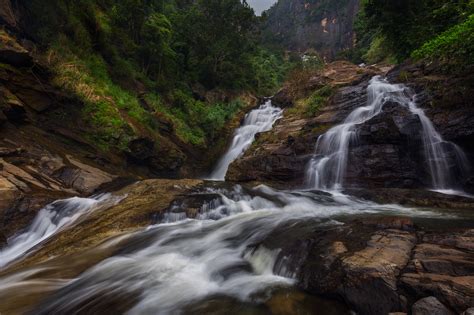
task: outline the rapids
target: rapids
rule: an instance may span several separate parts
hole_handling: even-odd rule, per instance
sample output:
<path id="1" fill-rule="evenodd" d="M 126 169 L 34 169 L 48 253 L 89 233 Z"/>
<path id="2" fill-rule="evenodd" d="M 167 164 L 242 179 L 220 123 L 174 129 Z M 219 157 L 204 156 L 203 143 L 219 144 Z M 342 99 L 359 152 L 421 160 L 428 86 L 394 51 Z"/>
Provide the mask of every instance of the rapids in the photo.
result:
<path id="1" fill-rule="evenodd" d="M 265 241 L 271 241 L 273 233 L 301 222 L 313 227 L 334 226 L 342 224 L 339 220 L 352 215 L 394 214 L 418 217 L 441 217 L 445 215 L 430 211 L 406 208 L 396 205 L 380 205 L 360 200 L 337 193 L 330 194 L 313 191 L 279 191 L 263 185 L 247 190 L 238 185 L 231 188 L 208 188 L 199 193 L 216 197 L 203 204 L 195 219 L 188 219 L 185 215 L 173 222 L 168 220 L 127 236 L 128 240 L 114 255 L 86 271 L 74 279 L 54 279 L 56 292 L 38 306 L 34 314 L 69 314 L 81 311 L 88 313 L 104 312 L 108 301 L 127 304 L 122 301 L 134 301 L 126 314 L 180 314 L 191 304 L 215 296 L 228 296 L 243 302 L 257 302 L 266 299 L 268 294 L 276 288 L 288 288 L 295 284 L 294 270 L 289 269 L 285 263 L 289 257 L 280 256 L 279 244 L 274 244 L 270 249 L 261 244 Z M 14 284 L 20 286 L 29 281 L 30 273 L 11 279 L 0 280 L 0 297 Z M 39 280 L 40 285 L 51 286 L 51 280 Z M 169 209 L 176 212 L 179 206 Z"/>

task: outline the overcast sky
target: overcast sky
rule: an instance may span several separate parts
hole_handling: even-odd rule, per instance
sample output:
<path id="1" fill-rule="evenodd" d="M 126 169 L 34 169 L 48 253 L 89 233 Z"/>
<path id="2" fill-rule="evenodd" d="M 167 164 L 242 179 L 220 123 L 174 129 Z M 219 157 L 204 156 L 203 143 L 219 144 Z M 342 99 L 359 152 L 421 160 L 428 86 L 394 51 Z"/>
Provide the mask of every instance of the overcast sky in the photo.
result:
<path id="1" fill-rule="evenodd" d="M 257 15 L 260 15 L 262 11 L 263 11 L 271 7 L 271 5 L 275 3 L 278 0 L 247 0 L 248 4 L 254 9 Z"/>

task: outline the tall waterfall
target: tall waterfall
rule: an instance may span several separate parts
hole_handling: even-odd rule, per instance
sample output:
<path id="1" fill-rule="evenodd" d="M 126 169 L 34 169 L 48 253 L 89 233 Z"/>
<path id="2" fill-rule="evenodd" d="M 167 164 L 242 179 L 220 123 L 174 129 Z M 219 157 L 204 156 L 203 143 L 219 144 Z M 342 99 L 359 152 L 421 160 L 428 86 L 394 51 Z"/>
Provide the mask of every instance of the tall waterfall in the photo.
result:
<path id="1" fill-rule="evenodd" d="M 253 110 L 246 115 L 243 125 L 235 131 L 232 143 L 229 149 L 219 161 L 216 167 L 208 179 L 222 181 L 226 178 L 225 177 L 230 164 L 242 155 L 251 145 L 255 138 L 256 134 L 270 130 L 275 122 L 282 117 L 282 109 L 273 106 L 270 99 L 264 104 L 257 109 Z"/>
<path id="2" fill-rule="evenodd" d="M 318 139 L 313 157 L 309 164 L 306 175 L 306 182 L 312 188 L 324 190 L 338 190 L 343 187 L 349 152 L 351 142 L 356 138 L 356 125 L 367 121 L 380 113 L 386 101 L 392 101 L 408 108 L 411 112 L 419 117 L 422 125 L 422 135 L 425 157 L 428 164 L 432 180 L 432 188 L 438 190 L 447 190 L 454 187 L 456 183 L 453 174 L 453 166 L 449 162 L 447 146 L 451 146 L 456 153 L 457 167 L 462 169 L 468 166 L 467 160 L 461 149 L 454 144 L 443 140 L 442 136 L 436 131 L 432 123 L 421 109 L 416 106 L 414 95 L 407 87 L 401 84 L 391 84 L 379 76 L 375 76 L 371 81 L 368 87 L 368 105 L 357 108 L 349 114 L 343 123 L 332 128 Z"/>

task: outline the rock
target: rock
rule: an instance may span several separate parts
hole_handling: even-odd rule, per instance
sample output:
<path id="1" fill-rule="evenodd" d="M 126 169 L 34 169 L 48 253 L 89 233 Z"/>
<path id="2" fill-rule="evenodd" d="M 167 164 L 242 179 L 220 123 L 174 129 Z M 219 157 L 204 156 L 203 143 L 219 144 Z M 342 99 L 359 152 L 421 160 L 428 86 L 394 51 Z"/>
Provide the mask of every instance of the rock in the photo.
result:
<path id="1" fill-rule="evenodd" d="M 468 309 L 461 314 L 463 315 L 474 315 L 474 307 L 472 307 Z"/>
<path id="2" fill-rule="evenodd" d="M 9 0 L 0 0 L 0 20 L 4 22 L 7 25 L 12 28 L 16 28 L 17 27 L 17 23 L 14 12 L 12 8 L 11 1 Z"/>
<path id="3" fill-rule="evenodd" d="M 73 188 L 79 192 L 86 194 L 90 194 L 94 192 L 98 187 L 104 184 L 112 181 L 116 176 L 107 173 L 94 167 L 85 164 L 75 159 L 71 156 L 67 155 L 67 158 L 72 167 L 67 167 L 63 168 L 59 177 L 68 186 Z"/>
<path id="4" fill-rule="evenodd" d="M 4 211 L 9 208 L 13 206 L 15 202 L 21 195 L 20 191 L 18 189 L 14 184 L 4 177 L 0 175 L 0 217 L 2 216 L 3 212 Z"/>
<path id="5" fill-rule="evenodd" d="M 272 103 L 277 106 L 283 108 L 289 107 L 293 106 L 293 102 L 291 97 L 289 94 L 287 89 L 283 88 L 284 89 L 280 89 L 272 98 Z"/>
<path id="6" fill-rule="evenodd" d="M 5 123 L 9 120 L 8 119 L 3 112 L 0 111 L 0 127 Z"/>
<path id="7" fill-rule="evenodd" d="M 412 310 L 412 314 L 415 315 L 455 315 L 434 297 L 427 297 L 420 300 L 413 305 Z"/>
<path id="8" fill-rule="evenodd" d="M 20 123 L 26 121 L 26 111 L 23 103 L 13 94 L 9 90 L 5 88 L 0 87 L 0 109 L 9 121 L 16 123 Z"/>
<path id="9" fill-rule="evenodd" d="M 131 159 L 138 161 L 143 161 L 151 157 L 155 154 L 154 149 L 155 151 L 155 143 L 153 140 L 146 138 L 141 138 L 139 139 L 135 139 L 131 141 L 130 142 L 128 146 L 129 150 L 128 154 Z"/>
<path id="10" fill-rule="evenodd" d="M 1 175 L 7 178 L 17 186 L 24 190 L 28 190 L 28 189 L 25 183 L 27 183 L 41 189 L 49 189 L 46 185 L 36 178 L 32 176 L 32 175 L 21 168 L 7 162 L 4 159 L 0 158 L 0 164 L 3 165 L 3 169 L 0 171 L 0 175 Z"/>
<path id="11" fill-rule="evenodd" d="M 16 40 L 4 31 L 0 31 L 0 62 L 15 66 L 16 67 L 30 67 L 34 64 L 33 59 L 29 53 L 25 48 L 18 44 Z M 7 15 L 8 8 L 5 9 L 0 9 L 0 18 L 3 18 L 3 15 Z M 0 1 L 5 2 L 5 0 L 0 0 Z M 2 4 L 0 2 L 0 7 Z"/>
<path id="12" fill-rule="evenodd" d="M 397 279 L 400 272 L 409 261 L 411 250 L 415 243 L 416 239 L 414 235 L 407 232 L 403 232 L 398 230 L 387 230 L 383 232 L 379 232 L 372 236 L 368 243 L 366 248 L 342 260 L 343 269 L 346 274 L 346 279 L 342 282 L 340 291 L 344 296 L 345 300 L 356 307 L 356 311 L 365 314 L 385 314 L 389 312 L 400 308 L 400 304 L 399 296 L 397 292 Z"/>
<path id="13" fill-rule="evenodd" d="M 472 245 L 474 242 L 474 234 L 471 230 L 461 233 L 427 233 L 423 235 L 422 242 L 415 247 L 412 258 L 405 271 L 400 278 L 400 287 L 412 300 L 426 296 L 426 292 L 428 292 L 450 308 L 460 313 L 474 304 L 474 252 Z"/>

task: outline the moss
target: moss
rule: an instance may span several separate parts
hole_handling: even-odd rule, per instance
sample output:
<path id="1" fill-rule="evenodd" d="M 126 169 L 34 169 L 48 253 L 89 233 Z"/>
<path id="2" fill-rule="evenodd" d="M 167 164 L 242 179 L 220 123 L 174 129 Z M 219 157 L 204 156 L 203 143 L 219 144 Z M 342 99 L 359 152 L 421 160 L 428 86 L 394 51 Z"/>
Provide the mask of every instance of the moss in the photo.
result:
<path id="1" fill-rule="evenodd" d="M 324 106 L 334 91 L 331 86 L 327 85 L 319 89 L 314 92 L 307 98 L 298 100 L 294 108 L 291 108 L 287 113 L 292 114 L 302 115 L 307 117 L 311 117 L 315 116 L 321 107 Z"/>

